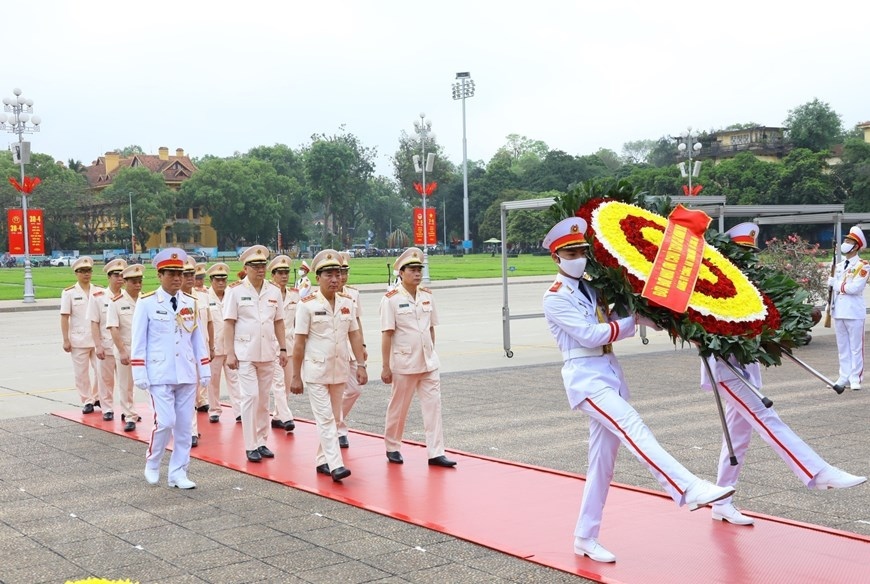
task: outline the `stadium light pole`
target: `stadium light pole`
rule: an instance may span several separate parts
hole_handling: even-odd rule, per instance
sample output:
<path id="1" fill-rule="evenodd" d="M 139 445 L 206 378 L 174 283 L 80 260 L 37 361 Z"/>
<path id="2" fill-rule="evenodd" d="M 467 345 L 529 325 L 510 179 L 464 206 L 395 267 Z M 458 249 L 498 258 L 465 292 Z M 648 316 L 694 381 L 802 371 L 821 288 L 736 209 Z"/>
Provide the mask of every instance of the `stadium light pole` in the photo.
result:
<path id="1" fill-rule="evenodd" d="M 475 84 L 470 77 L 470 72 L 458 72 L 456 75 L 457 82 L 453 84 L 453 100 L 461 100 L 462 104 L 462 140 L 463 162 L 463 215 L 464 219 L 463 228 L 463 248 L 467 254 L 470 245 L 469 238 L 469 212 L 468 189 L 467 160 L 466 119 L 466 108 L 465 99 L 474 96 Z"/>

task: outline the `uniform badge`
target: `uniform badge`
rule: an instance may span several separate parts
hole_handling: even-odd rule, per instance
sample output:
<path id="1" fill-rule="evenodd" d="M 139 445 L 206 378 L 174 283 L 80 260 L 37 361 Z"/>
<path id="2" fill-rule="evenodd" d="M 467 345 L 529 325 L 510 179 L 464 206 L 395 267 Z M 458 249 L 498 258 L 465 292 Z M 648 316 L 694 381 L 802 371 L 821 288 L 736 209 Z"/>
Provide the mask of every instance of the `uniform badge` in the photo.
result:
<path id="1" fill-rule="evenodd" d="M 556 292 L 560 289 L 563 284 L 564 283 L 560 281 L 556 281 L 549 289 L 549 292 Z"/>
<path id="2" fill-rule="evenodd" d="M 345 307 L 340 308 L 341 314 L 350 314 L 350 312 L 349 308 Z"/>

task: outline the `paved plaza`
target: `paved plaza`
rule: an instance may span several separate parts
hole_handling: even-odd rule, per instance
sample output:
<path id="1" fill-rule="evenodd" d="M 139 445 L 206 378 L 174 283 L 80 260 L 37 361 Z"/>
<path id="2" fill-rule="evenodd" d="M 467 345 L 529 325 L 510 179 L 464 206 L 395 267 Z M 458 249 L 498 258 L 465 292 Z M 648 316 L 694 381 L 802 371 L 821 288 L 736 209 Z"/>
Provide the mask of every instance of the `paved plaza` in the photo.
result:
<path id="1" fill-rule="evenodd" d="M 584 580 L 436 532 L 198 460 L 192 461 L 191 476 L 199 486 L 193 491 L 147 486 L 142 476 L 144 444 L 54 417 L 49 412 L 79 408 L 69 357 L 61 350 L 57 301 L 38 301 L 38 310 L 19 311 L 18 301 L 0 303 L 0 582 L 36 584 L 95 576 L 152 583 L 333 582 L 580 582 Z M 437 282 L 434 286 L 441 322 L 435 338 L 442 362 L 443 412 L 447 448 L 576 473 L 586 471 L 587 418 L 568 410 L 560 375 L 560 357 L 541 317 L 511 321 L 511 360 L 504 355 L 501 281 Z M 635 337 L 616 345 L 633 394 L 633 404 L 665 447 L 696 474 L 714 480 L 722 433 L 712 396 L 698 389 L 700 362 L 694 350 L 675 346 L 660 332 L 651 334 L 648 346 Z M 792 363 L 765 371 L 765 390 L 783 419 L 831 463 L 855 474 L 870 474 L 870 389 L 836 394 Z M 755 436 L 738 486 L 736 503 L 745 510 L 870 536 L 870 486 L 827 492 L 808 491 L 765 444 Z M 389 389 L 378 381 L 370 382 L 352 413 L 352 428 L 381 434 Z M 832 329 L 816 326 L 812 343 L 797 354 L 827 376 L 836 376 L 836 346 Z M 510 311 L 515 315 L 538 313 L 548 278 L 518 278 L 510 286 Z M 656 481 L 634 458 L 622 450 L 614 481 L 660 491 Z M 363 323 L 370 349 L 378 344 L 377 304 L 383 289 L 363 286 Z M 422 423 L 415 403 L 405 437 L 422 442 Z M 306 396 L 294 397 L 291 404 L 297 417 L 312 418 Z M 369 373 L 376 378 L 381 370 L 377 348 L 369 358 Z M 580 494 L 565 503 L 565 513 L 574 518 L 579 508 Z M 606 510 L 602 538 L 618 556 L 620 543 L 608 541 Z M 270 440 L 290 440 L 278 432 Z M 566 547 L 573 534 L 564 533 Z"/>

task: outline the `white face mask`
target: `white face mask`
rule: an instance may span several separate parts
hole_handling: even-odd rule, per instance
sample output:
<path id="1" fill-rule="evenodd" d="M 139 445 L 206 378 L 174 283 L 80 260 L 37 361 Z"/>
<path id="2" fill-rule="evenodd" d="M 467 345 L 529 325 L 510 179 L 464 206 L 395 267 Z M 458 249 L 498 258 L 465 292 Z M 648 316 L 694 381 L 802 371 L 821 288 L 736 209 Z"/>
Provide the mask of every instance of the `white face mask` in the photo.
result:
<path id="1" fill-rule="evenodd" d="M 840 249 L 842 254 L 847 254 L 851 252 L 855 246 L 853 243 L 849 242 L 843 242 Z"/>
<path id="2" fill-rule="evenodd" d="M 560 268 L 563 272 L 576 279 L 580 279 L 585 271 L 587 260 L 587 258 L 584 257 L 580 258 L 570 260 L 568 259 L 560 258 L 560 262 L 559 264 Z"/>

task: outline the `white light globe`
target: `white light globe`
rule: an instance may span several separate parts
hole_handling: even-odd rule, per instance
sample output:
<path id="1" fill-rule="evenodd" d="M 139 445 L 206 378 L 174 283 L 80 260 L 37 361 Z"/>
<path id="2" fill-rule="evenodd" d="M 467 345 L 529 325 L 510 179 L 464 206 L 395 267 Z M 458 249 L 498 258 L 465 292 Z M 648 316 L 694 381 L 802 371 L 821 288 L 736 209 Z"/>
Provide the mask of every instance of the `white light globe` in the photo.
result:
<path id="1" fill-rule="evenodd" d="M 19 115 L 19 119 L 20 123 L 25 124 L 29 120 L 29 116 L 27 114 L 23 113 L 22 113 L 20 114 Z"/>
<path id="2" fill-rule="evenodd" d="M 25 102 L 28 107 L 32 107 L 34 103 L 34 102 L 32 99 L 28 98 Z"/>
<path id="3" fill-rule="evenodd" d="M 8 117 L 4 114 L 0 114 L 0 124 L 4 124 L 6 122 L 7 118 Z"/>
<path id="4" fill-rule="evenodd" d="M 4 105 L 11 105 L 11 99 L 8 97 L 4 97 L 3 100 L 2 99 Z"/>
<path id="5" fill-rule="evenodd" d="M 17 99 L 17 101 L 19 105 L 23 105 L 26 103 L 26 99 L 28 99 L 23 96 L 19 95 Z"/>
<path id="6" fill-rule="evenodd" d="M 41 117 L 37 115 L 33 115 L 31 119 L 32 124 L 37 126 L 41 124 Z"/>
<path id="7" fill-rule="evenodd" d="M 13 90 L 13 94 L 16 96 L 20 96 L 22 92 L 23 91 L 19 88 L 14 88 Z"/>
<path id="8" fill-rule="evenodd" d="M 685 151 L 686 149 L 687 148 L 685 143 L 680 143 L 678 146 L 678 150 L 681 152 Z"/>
<path id="9" fill-rule="evenodd" d="M 702 144 L 698 142 L 694 144 L 693 149 L 696 151 L 698 151 L 702 148 Z"/>

